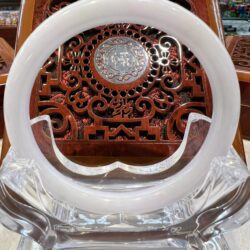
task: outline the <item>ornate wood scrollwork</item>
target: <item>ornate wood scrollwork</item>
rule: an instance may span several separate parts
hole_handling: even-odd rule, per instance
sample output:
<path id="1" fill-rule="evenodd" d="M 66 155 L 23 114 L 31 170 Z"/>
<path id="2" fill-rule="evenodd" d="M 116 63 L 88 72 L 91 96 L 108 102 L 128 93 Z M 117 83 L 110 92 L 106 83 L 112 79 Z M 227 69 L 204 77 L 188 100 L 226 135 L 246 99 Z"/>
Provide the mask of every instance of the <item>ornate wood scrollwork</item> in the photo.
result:
<path id="1" fill-rule="evenodd" d="M 123 149 L 132 145 L 142 145 L 144 152 L 139 154 L 145 155 L 145 146 L 152 150 L 152 144 L 157 145 L 162 149 L 152 151 L 152 156 L 166 156 L 171 150 L 166 150 L 171 143 L 177 148 L 183 137 L 189 112 L 198 112 L 209 116 L 212 112 L 211 97 L 209 86 L 206 75 L 199 61 L 187 47 L 174 38 L 154 28 L 131 24 L 117 24 L 99 27 L 84 32 L 72 38 L 55 51 L 44 65 L 37 79 L 33 96 L 31 115 L 34 116 L 47 114 L 51 116 L 54 132 L 59 147 L 66 155 L 82 154 L 82 150 L 75 151 L 71 148 L 64 145 L 69 142 L 81 145 L 91 145 L 88 153 L 96 152 L 100 149 L 100 145 L 113 145 L 109 155 L 116 155 L 118 149 L 114 147 L 114 143 L 122 144 Z M 44 19 L 61 8 L 74 1 L 55 1 L 49 1 L 44 5 L 38 4 L 36 10 L 43 10 L 34 23 L 34 27 Z M 100 154 L 107 154 L 104 148 Z"/>
<path id="2" fill-rule="evenodd" d="M 240 39 L 239 37 L 235 43 L 235 46 L 232 52 L 231 51 L 232 59 L 236 67 L 238 67 L 242 68 L 246 70 L 249 70 L 250 66 L 250 40 L 247 36 L 246 38 L 242 37 Z"/>

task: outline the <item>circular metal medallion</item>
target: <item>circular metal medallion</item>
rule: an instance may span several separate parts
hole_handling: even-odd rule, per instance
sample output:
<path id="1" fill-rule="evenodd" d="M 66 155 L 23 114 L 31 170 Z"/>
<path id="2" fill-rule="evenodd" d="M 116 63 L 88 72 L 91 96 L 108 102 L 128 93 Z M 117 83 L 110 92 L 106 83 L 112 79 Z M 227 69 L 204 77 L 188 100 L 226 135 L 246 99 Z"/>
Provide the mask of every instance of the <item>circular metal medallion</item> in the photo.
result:
<path id="1" fill-rule="evenodd" d="M 149 63 L 149 61 L 147 53 L 143 46 L 138 42 L 128 37 L 114 37 L 106 40 L 98 46 L 94 56 L 94 64 L 97 71 L 104 79 L 112 83 L 117 84 L 125 84 L 133 82 L 139 79 L 144 73 Z"/>

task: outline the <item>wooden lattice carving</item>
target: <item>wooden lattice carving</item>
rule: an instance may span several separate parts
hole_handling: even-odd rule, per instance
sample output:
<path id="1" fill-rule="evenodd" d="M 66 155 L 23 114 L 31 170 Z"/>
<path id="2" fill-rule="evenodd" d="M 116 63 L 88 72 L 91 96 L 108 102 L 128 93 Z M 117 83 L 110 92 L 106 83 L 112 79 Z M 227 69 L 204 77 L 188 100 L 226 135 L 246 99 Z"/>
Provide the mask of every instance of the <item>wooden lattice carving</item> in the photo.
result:
<path id="1" fill-rule="evenodd" d="M 42 68 L 38 77 L 33 91 L 31 116 L 44 115 L 51 115 L 54 134 L 60 149 L 67 155 L 92 155 L 117 156 L 121 154 L 131 156 L 143 156 L 148 153 L 152 156 L 163 157 L 174 152 L 179 145 L 183 137 L 189 112 L 197 112 L 210 116 L 212 112 L 211 95 L 206 75 L 198 60 L 189 49 L 174 38 L 154 28 L 131 24 L 117 24 L 99 27 L 82 33 L 69 40 L 53 53 Z M 55 1 L 37 2 L 34 23 L 34 28 L 46 18 L 58 10 L 74 1 Z M 186 1 L 188 9 L 195 9 L 190 0 Z M 88 153 L 84 151 L 88 145 Z"/>
<path id="2" fill-rule="evenodd" d="M 249 71 L 250 65 L 250 37 L 239 37 L 235 42 L 234 48 L 232 52 L 231 53 L 232 59 L 236 67 Z"/>

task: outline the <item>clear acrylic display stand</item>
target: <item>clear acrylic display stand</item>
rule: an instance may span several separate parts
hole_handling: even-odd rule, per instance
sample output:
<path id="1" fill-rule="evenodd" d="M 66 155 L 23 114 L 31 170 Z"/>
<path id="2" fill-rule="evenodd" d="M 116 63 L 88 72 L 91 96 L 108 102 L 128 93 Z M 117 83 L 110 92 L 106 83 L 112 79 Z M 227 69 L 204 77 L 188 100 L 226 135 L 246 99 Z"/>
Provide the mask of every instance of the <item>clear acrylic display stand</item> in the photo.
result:
<path id="1" fill-rule="evenodd" d="M 249 173 L 244 163 L 231 146 L 238 124 L 240 105 L 239 88 L 235 71 L 229 55 L 214 33 L 199 19 L 184 9 L 170 2 L 163 0 L 156 1 L 140 0 L 102 0 L 90 1 L 82 0 L 63 9 L 48 19 L 32 34 L 18 54 L 9 75 L 5 96 L 5 120 L 12 147 L 5 159 L 0 174 L 0 220 L 5 227 L 20 234 L 24 237 L 20 243 L 19 249 L 81 249 L 231 249 L 222 234 L 240 226 L 249 220 L 249 202 L 250 188 Z M 49 117 L 45 116 L 37 117 L 30 122 L 29 113 L 29 100 L 34 80 L 40 67 L 53 50 L 60 44 L 79 32 L 99 25 L 124 22 L 135 23 L 154 26 L 178 38 L 191 49 L 200 60 L 210 79 L 213 101 L 213 119 L 198 114 L 190 113 L 182 145 L 173 155 L 161 162 L 148 166 L 133 166 L 119 162 L 104 166 L 94 167 L 82 166 L 67 159 L 56 146 Z M 111 5 L 114 12 L 111 16 L 109 10 Z M 187 23 L 192 29 L 186 31 Z"/>
<path id="2" fill-rule="evenodd" d="M 224 233 L 240 226 L 249 220 L 249 195 L 250 191 L 249 173 L 245 165 L 232 147 L 226 156 L 214 158 L 210 165 L 208 174 L 201 185 L 172 204 L 152 212 L 132 215 L 123 212 L 115 214 L 97 214 L 81 210 L 55 198 L 46 190 L 38 170 L 37 164 L 34 160 L 19 158 L 12 148 L 5 159 L 0 173 L 1 183 L 1 223 L 11 230 L 31 238 L 45 248 L 66 249 L 125 249 L 230 249 L 223 237 Z M 109 179 L 109 173 L 115 172 L 119 166 L 118 162 L 113 169 L 108 168 L 104 171 L 92 173 L 93 167 L 86 167 L 81 184 L 83 189 L 89 187 L 101 189 L 106 191 L 121 192 L 121 187 L 125 187 L 130 194 L 139 189 L 160 185 L 165 179 L 170 168 L 184 168 L 199 150 L 207 135 L 211 119 L 198 114 L 190 114 L 186 132 L 182 144 L 172 158 L 158 164 L 142 167 L 128 166 L 120 163 L 122 170 L 131 174 L 125 179 L 121 179 L 119 175 L 115 178 Z M 47 142 L 39 144 L 42 151 L 56 167 L 63 164 L 72 171 L 80 166 L 72 162 L 68 164 L 68 160 L 61 155 L 54 141 L 49 117 L 44 116 L 36 118 L 32 121 L 32 126 L 41 141 Z M 35 249 L 36 244 L 26 237 L 20 242 L 20 249 Z M 33 248 L 28 248 L 27 243 L 30 247 L 34 244 Z M 44 139 L 39 135 L 44 134 Z"/>

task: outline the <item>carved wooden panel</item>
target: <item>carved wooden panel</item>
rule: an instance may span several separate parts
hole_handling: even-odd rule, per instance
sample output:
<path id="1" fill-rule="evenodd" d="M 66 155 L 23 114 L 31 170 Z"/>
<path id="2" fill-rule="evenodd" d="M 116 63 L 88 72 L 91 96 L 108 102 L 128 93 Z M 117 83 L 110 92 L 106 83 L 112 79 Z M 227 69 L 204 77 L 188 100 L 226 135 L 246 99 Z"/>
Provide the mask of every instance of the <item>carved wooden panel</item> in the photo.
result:
<path id="1" fill-rule="evenodd" d="M 241 113 L 240 122 L 243 138 L 248 139 L 250 138 L 249 120 L 250 114 L 250 36 L 236 36 L 234 37 L 227 37 L 227 43 L 228 49 L 236 68 L 240 82 L 241 96 Z"/>
<path id="2" fill-rule="evenodd" d="M 220 14 L 219 13 L 218 4 L 216 0 L 206 0 L 202 1 L 198 0 L 170 0 L 170 1 L 178 4 L 197 15 L 205 22 L 215 30 L 215 32 L 220 32 L 221 26 L 220 20 L 216 20 Z M 44 20 L 49 16 L 69 4 L 76 2 L 77 0 L 36 0 L 35 3 L 33 26 L 35 28 Z"/>
<path id="3" fill-rule="evenodd" d="M 173 153 L 178 147 L 183 137 L 189 112 L 198 112 L 210 116 L 212 112 L 211 95 L 206 75 L 198 60 L 189 49 L 174 38 L 154 28 L 131 24 L 118 24 L 99 27 L 82 33 L 69 40 L 51 55 L 41 70 L 35 85 L 31 102 L 31 117 L 47 114 L 51 116 L 55 136 L 59 148 L 67 155 L 131 156 L 139 156 L 164 157 Z M 46 18 L 63 7 L 75 1 L 65 1 L 52 0 L 48 1 L 36 1 L 33 25 L 34 28 Z M 182 3 L 186 8 L 195 12 L 200 5 L 197 1 L 176 1 Z M 208 13 L 204 19 L 208 20 Z"/>
<path id="4" fill-rule="evenodd" d="M 246 71 L 250 71 L 250 37 L 248 36 L 244 37 L 237 37 L 233 38 L 232 42 L 231 42 L 229 50 L 232 57 L 232 59 L 237 69 L 246 70 Z"/>

